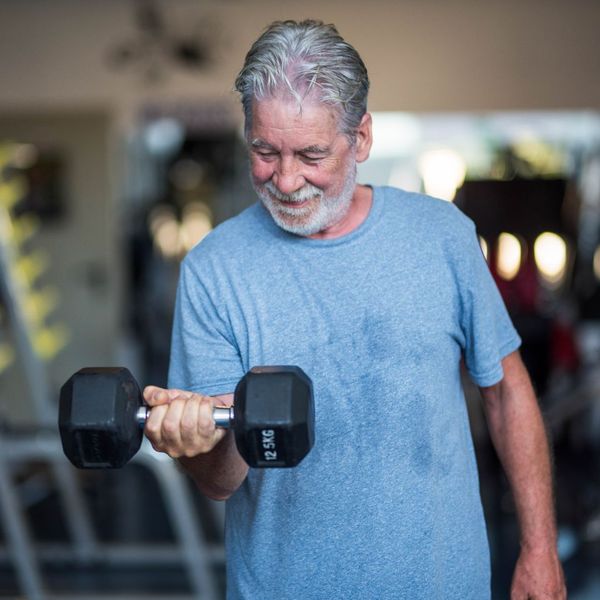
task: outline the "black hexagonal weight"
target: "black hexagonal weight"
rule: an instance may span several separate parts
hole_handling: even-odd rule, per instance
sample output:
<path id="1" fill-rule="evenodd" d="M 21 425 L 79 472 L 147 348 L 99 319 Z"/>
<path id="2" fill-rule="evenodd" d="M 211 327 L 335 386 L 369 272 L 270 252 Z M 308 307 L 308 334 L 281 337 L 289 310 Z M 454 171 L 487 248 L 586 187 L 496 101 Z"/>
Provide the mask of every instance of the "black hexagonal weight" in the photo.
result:
<path id="1" fill-rule="evenodd" d="M 240 381 L 235 389 L 233 426 L 238 450 L 250 467 L 293 467 L 300 463 L 314 445 L 315 415 L 312 382 L 302 369 L 296 366 L 270 366 L 268 367 L 254 367 Z"/>
<path id="2" fill-rule="evenodd" d="M 136 419 L 136 413 L 142 402 L 140 389 L 130 372 L 124 368 L 85 368 L 75 373 L 61 388 L 59 407 L 59 429 L 64 452 L 71 462 L 78 468 L 120 468 L 140 449 L 143 432 Z"/>

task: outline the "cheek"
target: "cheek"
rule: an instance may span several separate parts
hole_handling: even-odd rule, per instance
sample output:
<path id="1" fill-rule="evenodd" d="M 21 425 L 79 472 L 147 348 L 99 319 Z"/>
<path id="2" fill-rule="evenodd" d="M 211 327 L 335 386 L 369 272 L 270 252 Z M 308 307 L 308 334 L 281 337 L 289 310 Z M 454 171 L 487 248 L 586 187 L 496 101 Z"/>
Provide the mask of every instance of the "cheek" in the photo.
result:
<path id="1" fill-rule="evenodd" d="M 312 184 L 318 187 L 328 193 L 333 194 L 338 193 L 343 185 L 343 179 L 333 174 L 321 172 L 312 174 L 314 175 L 309 180 Z"/>
<path id="2" fill-rule="evenodd" d="M 306 167 L 302 172 L 305 181 L 323 190 L 336 190 L 340 176 L 333 166 L 329 164 L 321 164 L 316 166 Z"/>
<path id="3" fill-rule="evenodd" d="M 273 174 L 274 170 L 273 166 L 271 164 L 255 160 L 253 160 L 250 165 L 251 175 L 255 182 L 261 183 L 265 183 L 270 180 Z"/>

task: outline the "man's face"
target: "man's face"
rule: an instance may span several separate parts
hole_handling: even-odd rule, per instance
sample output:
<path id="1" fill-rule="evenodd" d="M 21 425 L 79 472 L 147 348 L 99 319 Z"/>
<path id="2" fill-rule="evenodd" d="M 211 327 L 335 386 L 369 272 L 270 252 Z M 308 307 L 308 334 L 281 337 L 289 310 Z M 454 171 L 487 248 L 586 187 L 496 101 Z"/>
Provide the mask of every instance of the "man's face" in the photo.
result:
<path id="1" fill-rule="evenodd" d="M 343 221 L 350 209 L 356 185 L 356 148 L 339 130 L 337 114 L 330 107 L 308 100 L 304 102 L 300 111 L 296 101 L 277 98 L 272 98 L 254 102 L 252 125 L 248 135 L 252 179 L 255 190 L 275 221 L 282 229 L 298 235 L 309 236 L 322 232 Z"/>

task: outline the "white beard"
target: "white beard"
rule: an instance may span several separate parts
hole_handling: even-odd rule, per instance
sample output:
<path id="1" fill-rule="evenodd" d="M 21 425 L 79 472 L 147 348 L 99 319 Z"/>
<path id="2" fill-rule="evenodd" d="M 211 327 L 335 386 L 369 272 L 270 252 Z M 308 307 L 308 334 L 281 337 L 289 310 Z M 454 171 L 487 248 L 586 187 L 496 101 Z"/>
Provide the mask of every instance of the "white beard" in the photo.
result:
<path id="1" fill-rule="evenodd" d="M 325 196 L 323 190 L 308 183 L 300 189 L 288 195 L 281 193 L 270 180 L 260 186 L 253 181 L 253 186 L 257 194 L 277 225 L 284 230 L 296 235 L 306 237 L 319 233 L 340 222 L 347 214 L 351 206 L 356 184 L 356 165 L 354 161 L 349 167 L 342 192 L 335 196 Z M 311 202 L 305 206 L 295 207 L 294 203 L 301 203 L 307 200 Z M 285 206 L 280 201 L 286 202 Z"/>

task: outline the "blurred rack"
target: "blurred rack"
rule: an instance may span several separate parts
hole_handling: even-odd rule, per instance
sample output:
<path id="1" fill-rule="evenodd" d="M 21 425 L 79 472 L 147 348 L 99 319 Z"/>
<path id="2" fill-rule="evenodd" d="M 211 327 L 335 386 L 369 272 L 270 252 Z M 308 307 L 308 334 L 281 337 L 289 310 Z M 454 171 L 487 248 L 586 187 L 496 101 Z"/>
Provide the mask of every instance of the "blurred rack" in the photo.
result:
<path id="1" fill-rule="evenodd" d="M 27 390 L 33 406 L 33 423 L 25 427 L 14 426 L 10 418 L 10 404 L 4 404 L 0 424 L 0 514 L 7 546 L 0 548 L 0 564 L 12 564 L 21 593 L 30 600 L 40 600 L 58 597 L 45 588 L 42 568 L 54 564 L 67 564 L 76 566 L 182 565 L 188 576 L 191 598 L 212 600 L 220 597 L 213 567 L 224 565 L 223 549 L 218 543 L 211 545 L 204 539 L 187 480 L 177 469 L 173 461 L 156 453 L 146 443 L 132 461 L 151 473 L 158 484 L 175 538 L 175 544 L 147 544 L 105 543 L 98 540 L 77 473 L 64 457 L 56 425 L 57 408 L 47 374 L 47 364 L 68 342 L 68 332 L 64 325 L 52 322 L 51 314 L 57 303 L 57 292 L 39 283 L 48 259 L 30 243 L 37 228 L 36 220 L 26 215 L 17 216 L 13 210 L 24 193 L 25 182 L 11 162 L 15 147 L 11 144 L 0 144 L 0 311 L 5 315 L 0 321 L 0 374 L 18 360 L 25 375 Z M 44 545 L 32 535 L 17 476 L 31 463 L 43 463 L 50 470 L 52 482 L 45 494 L 57 493 L 70 542 Z M 223 515 L 212 515 L 218 521 Z M 105 596 L 115 597 L 114 592 Z"/>

